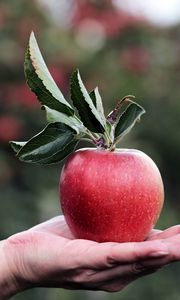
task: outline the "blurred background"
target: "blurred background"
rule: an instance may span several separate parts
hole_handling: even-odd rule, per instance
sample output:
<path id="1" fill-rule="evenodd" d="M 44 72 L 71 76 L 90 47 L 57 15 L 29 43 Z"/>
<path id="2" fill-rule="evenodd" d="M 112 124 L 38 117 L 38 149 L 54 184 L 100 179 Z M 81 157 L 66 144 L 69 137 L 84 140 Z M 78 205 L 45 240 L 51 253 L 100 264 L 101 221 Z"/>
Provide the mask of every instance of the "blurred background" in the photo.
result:
<path id="1" fill-rule="evenodd" d="M 143 116 L 142 120 L 122 142 L 120 146 L 140 149 L 153 158 L 160 170 L 165 184 L 165 205 L 160 219 L 157 226 L 162 229 L 180 223 L 180 189 L 179 185 L 180 167 L 180 88 L 179 84 L 180 76 L 180 1 L 130 0 L 123 1 L 117 0 L 63 0 L 59 1 L 55 0 L 13 0 L 9 1 L 1 0 L 0 5 L 0 198 L 1 202 L 0 217 L 0 238 L 3 239 L 16 232 L 24 230 L 36 224 L 59 214 L 60 210 L 58 191 L 59 175 L 63 164 L 46 167 L 31 165 L 19 162 L 8 144 L 8 140 L 26 140 L 43 128 L 45 124 L 45 117 L 36 98 L 26 87 L 23 70 L 24 53 L 27 45 L 30 32 L 34 31 L 46 62 L 55 80 L 65 96 L 69 99 L 69 78 L 72 71 L 78 67 L 85 83 L 89 90 L 98 85 L 105 105 L 105 111 L 109 112 L 117 100 L 128 94 L 134 94 L 138 103 L 145 107 L 147 113 Z M 13 298 L 17 300 L 39 299 L 50 300 L 62 299 L 66 300 L 85 299 L 121 299 L 125 300 L 148 299 L 178 300 L 180 291 L 179 281 L 180 275 L 180 267 L 178 263 L 164 269 L 158 273 L 139 280 L 120 293 L 110 294 L 99 292 L 70 291 L 54 289 L 37 289 L 25 292 Z"/>

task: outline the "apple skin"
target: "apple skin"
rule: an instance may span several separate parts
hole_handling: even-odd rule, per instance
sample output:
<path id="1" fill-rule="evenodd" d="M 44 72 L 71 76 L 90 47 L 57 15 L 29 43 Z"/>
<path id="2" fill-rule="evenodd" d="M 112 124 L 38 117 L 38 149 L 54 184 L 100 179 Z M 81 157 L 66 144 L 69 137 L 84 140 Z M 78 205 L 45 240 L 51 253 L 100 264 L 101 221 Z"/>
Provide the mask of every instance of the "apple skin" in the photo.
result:
<path id="1" fill-rule="evenodd" d="M 113 152 L 91 148 L 85 148 L 77 151 L 70 156 L 64 166 L 60 178 L 60 197 L 62 211 L 73 235 L 77 238 L 93 240 L 99 242 L 136 242 L 145 240 L 157 221 L 163 206 L 164 198 L 164 191 L 162 179 L 159 170 L 151 158 L 141 151 L 132 149 L 118 149 Z"/>

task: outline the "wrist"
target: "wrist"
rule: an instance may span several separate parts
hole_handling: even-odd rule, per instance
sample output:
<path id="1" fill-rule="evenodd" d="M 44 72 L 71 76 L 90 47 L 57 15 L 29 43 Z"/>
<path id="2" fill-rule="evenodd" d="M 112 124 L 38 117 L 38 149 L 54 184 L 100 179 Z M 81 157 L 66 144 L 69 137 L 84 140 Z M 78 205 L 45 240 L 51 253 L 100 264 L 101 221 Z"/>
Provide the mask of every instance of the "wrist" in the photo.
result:
<path id="1" fill-rule="evenodd" d="M 10 297 L 16 294 L 24 289 L 18 282 L 18 279 L 16 278 L 15 271 L 14 272 L 15 268 L 14 258 L 15 254 L 13 250 L 6 247 L 7 241 L 8 240 L 2 240 L 4 241 L 0 241 L 0 287 L 0 300 L 10 299 Z"/>

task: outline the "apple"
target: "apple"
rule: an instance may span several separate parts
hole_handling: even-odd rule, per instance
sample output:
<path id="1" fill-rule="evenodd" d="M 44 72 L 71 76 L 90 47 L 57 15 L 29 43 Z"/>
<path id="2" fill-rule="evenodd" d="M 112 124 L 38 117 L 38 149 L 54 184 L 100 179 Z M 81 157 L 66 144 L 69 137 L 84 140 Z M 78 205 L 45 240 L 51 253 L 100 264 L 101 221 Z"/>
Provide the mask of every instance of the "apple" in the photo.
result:
<path id="1" fill-rule="evenodd" d="M 142 241 L 146 239 L 150 231 L 156 223 L 162 209 L 164 198 L 164 193 L 163 184 L 160 173 L 156 165 L 151 158 L 141 151 L 132 149 L 116 149 L 115 151 L 101 150 L 90 148 L 86 149 L 81 149 L 72 154 L 68 159 L 63 168 L 60 178 L 60 195 L 62 211 L 71 230 L 75 237 L 85 239 L 93 240 L 99 242 L 125 242 Z"/>

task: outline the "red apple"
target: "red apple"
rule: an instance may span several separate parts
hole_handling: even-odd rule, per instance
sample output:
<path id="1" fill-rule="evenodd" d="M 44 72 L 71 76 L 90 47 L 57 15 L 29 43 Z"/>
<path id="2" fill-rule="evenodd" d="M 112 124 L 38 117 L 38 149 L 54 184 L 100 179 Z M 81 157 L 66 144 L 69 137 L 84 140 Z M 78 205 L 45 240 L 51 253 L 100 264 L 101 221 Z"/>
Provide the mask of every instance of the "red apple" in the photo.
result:
<path id="1" fill-rule="evenodd" d="M 164 197 L 164 192 L 163 185 L 160 173 L 157 167 L 151 158 L 141 151 L 132 149 L 118 149 L 113 152 L 91 148 L 85 148 L 77 151 L 70 156 L 63 168 L 60 179 L 60 194 L 62 210 L 65 216 L 67 222 L 72 232 L 76 238 L 88 239 L 100 242 L 125 242 L 144 241 L 155 224 L 160 214 L 163 205 Z"/>

